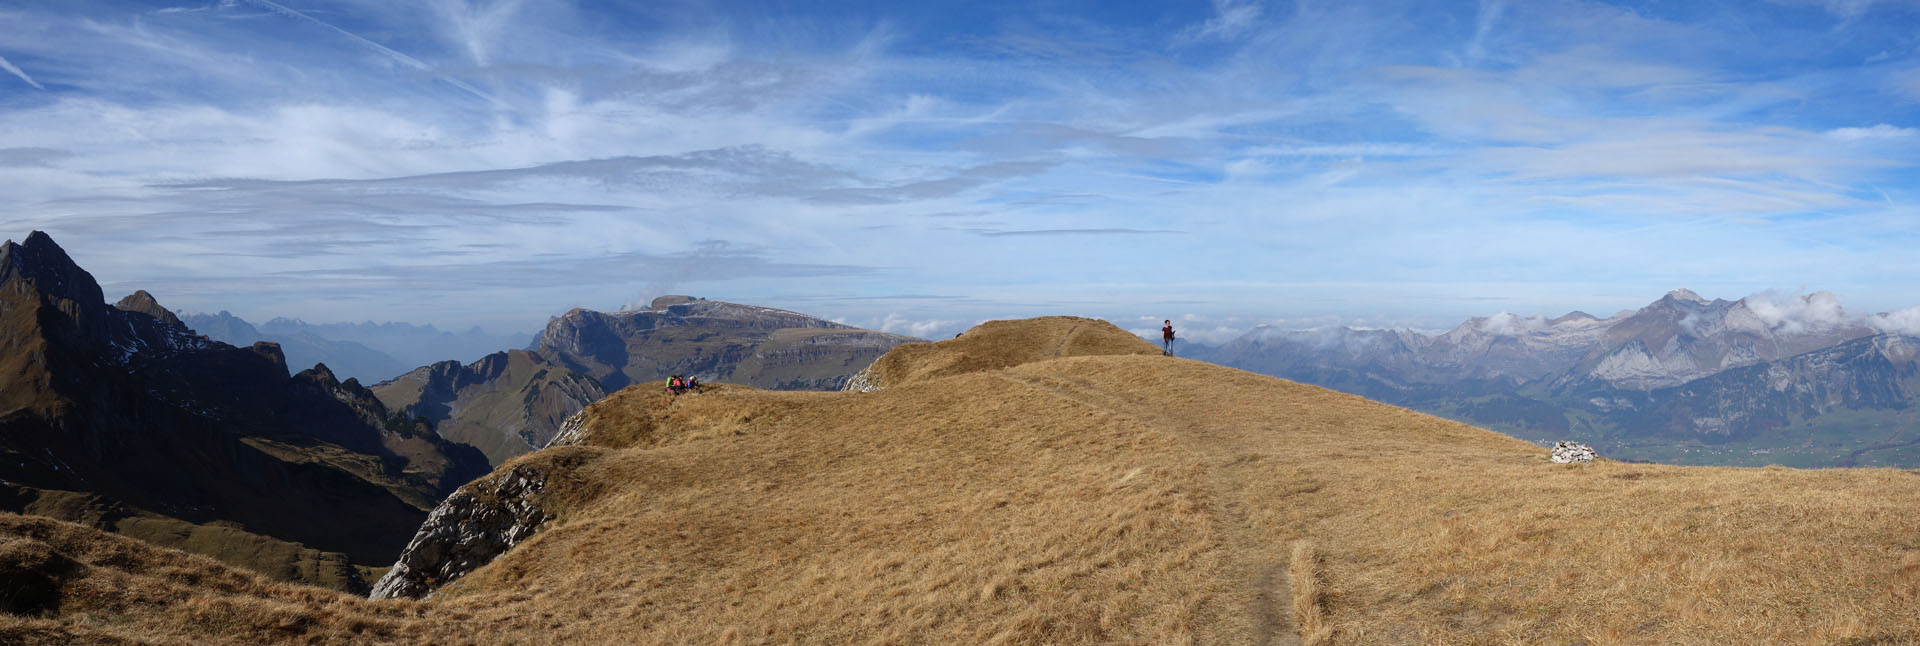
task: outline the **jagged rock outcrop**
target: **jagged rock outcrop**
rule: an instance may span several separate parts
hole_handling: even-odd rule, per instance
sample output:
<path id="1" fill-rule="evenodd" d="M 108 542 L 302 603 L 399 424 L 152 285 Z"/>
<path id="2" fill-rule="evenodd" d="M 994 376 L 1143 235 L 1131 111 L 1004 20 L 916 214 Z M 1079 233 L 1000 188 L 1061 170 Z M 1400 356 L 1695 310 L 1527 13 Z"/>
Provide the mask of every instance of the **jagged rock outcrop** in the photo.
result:
<path id="1" fill-rule="evenodd" d="M 583 410 L 568 417 L 560 426 L 556 434 L 547 446 L 567 446 L 585 444 L 585 411 Z"/>
<path id="2" fill-rule="evenodd" d="M 373 587 L 370 598 L 419 598 L 483 565 L 533 534 L 549 516 L 533 499 L 546 483 L 538 474 L 512 470 L 502 477 L 479 485 L 490 495 L 485 498 L 461 491 L 451 495 L 432 512 L 396 563 Z"/>
<path id="3" fill-rule="evenodd" d="M 370 598 L 421 598 L 479 568 L 535 534 L 556 514 L 548 489 L 599 452 L 590 449 L 574 448 L 545 452 L 515 463 L 462 487 L 436 507 L 409 542 L 394 565 L 374 586 Z M 586 495 L 577 482 L 569 482 L 561 487 L 573 487 L 563 495 L 578 497 Z"/>
<path id="4" fill-rule="evenodd" d="M 875 383 L 876 377 L 871 366 L 851 376 L 842 390 L 848 392 L 872 392 L 883 390 L 884 386 Z"/>

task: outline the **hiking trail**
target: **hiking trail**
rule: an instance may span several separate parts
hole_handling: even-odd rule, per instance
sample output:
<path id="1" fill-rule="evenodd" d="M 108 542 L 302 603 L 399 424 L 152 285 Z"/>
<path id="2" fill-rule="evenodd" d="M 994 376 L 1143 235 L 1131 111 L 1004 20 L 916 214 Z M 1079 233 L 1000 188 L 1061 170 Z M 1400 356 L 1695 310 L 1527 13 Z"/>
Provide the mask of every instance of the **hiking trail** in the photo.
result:
<path id="1" fill-rule="evenodd" d="M 1143 401 L 1109 392 L 1085 380 L 1053 376 L 1036 377 L 1009 371 L 999 375 L 1012 383 L 1041 389 L 1073 403 L 1125 417 L 1178 440 L 1185 449 L 1199 456 L 1205 464 L 1211 512 L 1223 552 L 1224 580 L 1219 582 L 1213 602 L 1203 607 L 1199 644 L 1247 644 L 1259 646 L 1297 646 L 1301 643 L 1291 611 L 1290 538 L 1250 516 L 1249 510 L 1271 502 L 1254 499 L 1264 470 L 1262 463 L 1279 451 L 1270 434 L 1265 439 L 1248 427 L 1215 422 L 1210 416 L 1172 413 Z"/>

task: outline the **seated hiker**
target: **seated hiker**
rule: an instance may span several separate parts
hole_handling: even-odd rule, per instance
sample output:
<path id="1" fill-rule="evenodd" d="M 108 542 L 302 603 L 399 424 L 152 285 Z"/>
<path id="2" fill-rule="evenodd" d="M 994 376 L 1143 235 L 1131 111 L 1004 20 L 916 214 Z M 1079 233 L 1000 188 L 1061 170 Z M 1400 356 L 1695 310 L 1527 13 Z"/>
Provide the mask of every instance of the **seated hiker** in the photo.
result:
<path id="1" fill-rule="evenodd" d="M 702 384 L 698 381 L 697 377 L 690 376 L 686 378 L 684 386 L 688 390 L 694 390 L 696 391 L 701 388 Z"/>
<path id="2" fill-rule="evenodd" d="M 680 375 L 671 375 L 668 380 L 667 385 L 667 391 L 672 394 L 677 395 L 682 393 L 686 388 L 685 383 Z"/>

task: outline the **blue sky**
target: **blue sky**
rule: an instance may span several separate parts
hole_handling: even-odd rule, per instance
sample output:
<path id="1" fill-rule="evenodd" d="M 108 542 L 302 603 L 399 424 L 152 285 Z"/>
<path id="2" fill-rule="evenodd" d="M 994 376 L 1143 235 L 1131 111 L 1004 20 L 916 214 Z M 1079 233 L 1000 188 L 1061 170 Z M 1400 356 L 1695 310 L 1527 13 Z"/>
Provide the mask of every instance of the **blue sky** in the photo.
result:
<path id="1" fill-rule="evenodd" d="M 1766 290 L 1833 290 L 1856 312 L 1919 305 L 1920 4 L 1912 1 L 1605 2 L 1298 2 L 634 3 L 238 0 L 203 4 L 13 0 L 0 9 L 0 236 L 47 229 L 115 295 L 145 287 L 173 309 L 321 321 L 377 319 L 529 331 L 570 306 L 611 309 L 669 291 L 775 306 L 908 333 L 943 336 L 983 319 L 1061 313 L 1103 316 L 1143 329 L 1160 318 L 1182 318 L 1201 340 L 1220 340 L 1259 321 L 1445 327 L 1471 314 L 1609 312 L 1643 305 L 1676 286 L 1731 299 Z"/>

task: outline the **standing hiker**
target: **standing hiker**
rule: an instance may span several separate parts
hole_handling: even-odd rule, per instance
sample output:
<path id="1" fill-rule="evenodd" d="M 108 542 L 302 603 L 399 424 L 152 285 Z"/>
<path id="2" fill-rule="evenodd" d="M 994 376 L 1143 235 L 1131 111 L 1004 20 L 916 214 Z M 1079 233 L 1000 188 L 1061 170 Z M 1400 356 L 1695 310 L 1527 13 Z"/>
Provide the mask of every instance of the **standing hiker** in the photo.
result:
<path id="1" fill-rule="evenodd" d="M 1175 333 L 1170 320 L 1166 320 L 1162 329 L 1163 343 L 1163 356 L 1172 356 L 1171 347 L 1175 339 Z"/>

